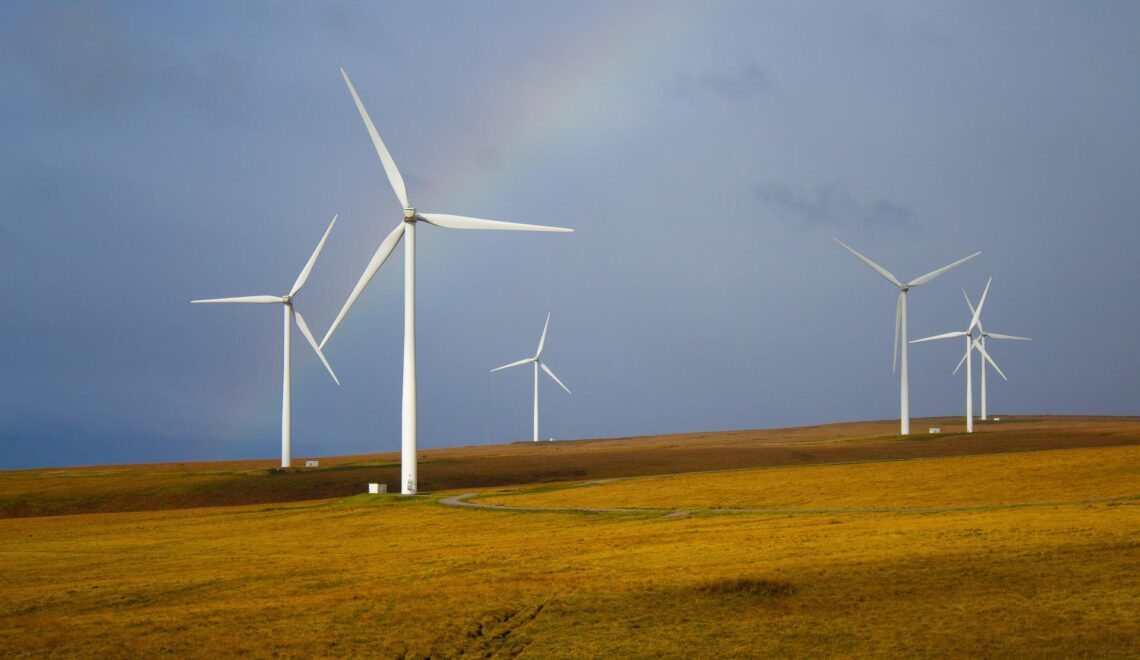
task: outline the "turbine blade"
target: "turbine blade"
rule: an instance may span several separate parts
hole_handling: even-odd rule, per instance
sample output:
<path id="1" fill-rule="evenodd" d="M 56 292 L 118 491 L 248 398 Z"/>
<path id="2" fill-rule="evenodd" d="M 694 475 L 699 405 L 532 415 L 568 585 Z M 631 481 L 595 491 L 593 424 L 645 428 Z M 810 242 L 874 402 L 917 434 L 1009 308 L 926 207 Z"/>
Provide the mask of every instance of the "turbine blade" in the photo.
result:
<path id="1" fill-rule="evenodd" d="M 893 284 L 901 288 L 903 285 L 896 277 L 884 268 L 869 259 L 841 241 L 833 237 L 834 241 L 857 257 Z"/>
<path id="2" fill-rule="evenodd" d="M 908 283 L 908 286 L 918 286 L 927 283 L 932 280 L 950 270 L 978 256 L 981 252 L 979 251 L 948 265 L 926 274 Z"/>
<path id="3" fill-rule="evenodd" d="M 978 325 L 981 313 L 992 281 L 992 277 L 988 279 L 988 280 L 978 305 L 974 312 L 971 323 L 966 332 L 971 332 L 974 327 Z"/>
<path id="4" fill-rule="evenodd" d="M 970 311 L 973 316 L 975 309 L 965 290 L 963 288 L 962 291 Z M 980 316 L 978 322 L 978 327 L 980 331 L 984 333 L 984 329 L 981 322 Z"/>
<path id="5" fill-rule="evenodd" d="M 321 342 L 320 348 L 324 347 L 347 313 L 373 277 L 391 253 L 403 235 L 405 228 L 405 224 L 402 220 L 398 225 L 382 242 L 373 256 L 359 280 Z"/>
<path id="6" fill-rule="evenodd" d="M 978 350 L 985 360 L 987 362 L 999 373 L 1004 380 L 1008 381 L 1008 379 L 1002 371 L 981 345 L 981 344 L 975 341 L 974 347 Z"/>
<path id="7" fill-rule="evenodd" d="M 952 374 L 956 374 L 964 363 L 968 354 L 969 353 L 965 353 L 953 371 Z"/>
<path id="8" fill-rule="evenodd" d="M 900 328 L 901 320 L 903 299 L 904 293 L 900 292 L 896 306 L 895 326 L 894 335 L 894 341 L 892 355 L 892 373 L 896 372 L 899 349 Z"/>
<path id="9" fill-rule="evenodd" d="M 491 373 L 517 366 L 519 366 L 530 363 L 535 361 L 535 358 L 527 358 L 521 360 L 492 369 Z"/>
<path id="10" fill-rule="evenodd" d="M 972 303 L 965 289 L 962 289 L 962 292 L 971 314 L 975 313 L 975 308 Z"/>
<path id="11" fill-rule="evenodd" d="M 535 358 L 537 360 L 541 355 L 543 349 L 549 323 L 550 319 L 550 314 L 549 312 L 543 329 L 538 347 Z"/>
<path id="12" fill-rule="evenodd" d="M 303 317 L 299 311 L 294 310 L 294 315 L 296 323 L 302 334 L 316 353 L 319 358 L 332 377 L 335 383 L 340 386 L 339 380 L 317 343 Z"/>
<path id="13" fill-rule="evenodd" d="M 292 297 L 300 290 L 307 280 L 322 249 L 337 219 L 337 215 L 334 215 L 333 219 L 320 240 L 315 250 L 299 275 L 290 291 L 289 296 Z"/>
<path id="14" fill-rule="evenodd" d="M 986 333 L 985 336 L 990 338 L 1006 340 L 1013 340 L 1032 341 L 1032 338 L 1017 336 L 1008 335 L 996 333 Z"/>
<path id="15" fill-rule="evenodd" d="M 955 332 L 950 332 L 928 337 L 909 341 L 910 344 L 919 343 L 933 340 L 937 340 L 965 336 L 969 333 L 961 331 L 957 331 Z"/>
<path id="16" fill-rule="evenodd" d="M 573 232 L 573 229 L 557 227 L 526 224 L 492 220 L 488 220 L 448 214 L 426 213 L 417 213 L 417 218 L 442 228 L 459 229 L 508 230 L 525 231 L 562 232 Z"/>
<path id="17" fill-rule="evenodd" d="M 390 154 L 368 114 L 345 70 L 341 68 L 341 72 L 374 145 L 391 186 L 403 208 L 407 208 L 410 206 L 405 184 Z"/>
<path id="18" fill-rule="evenodd" d="M 571 394 L 571 392 L 558 378 L 553 372 L 553 371 L 548 368 L 546 364 L 539 362 L 540 367 L 556 382 L 569 394 Z"/>
<path id="19" fill-rule="evenodd" d="M 206 299 L 192 300 L 191 303 L 245 303 L 260 304 L 283 303 L 284 299 L 276 296 L 262 295 L 257 296 L 250 296 L 210 299 Z"/>

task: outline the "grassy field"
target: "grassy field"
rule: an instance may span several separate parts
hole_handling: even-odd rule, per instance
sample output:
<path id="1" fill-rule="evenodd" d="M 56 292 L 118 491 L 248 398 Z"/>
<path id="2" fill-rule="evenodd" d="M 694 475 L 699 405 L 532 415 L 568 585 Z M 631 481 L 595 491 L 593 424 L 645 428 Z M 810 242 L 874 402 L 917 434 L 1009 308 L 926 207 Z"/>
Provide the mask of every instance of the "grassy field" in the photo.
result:
<path id="1" fill-rule="evenodd" d="M 482 503 L 529 507 L 564 508 L 728 509 L 817 510 L 856 508 L 934 508 L 1067 502 L 1140 497 L 1140 445 L 1101 448 L 1060 450 L 825 466 L 759 469 L 631 479 L 553 489 L 545 488 L 530 493 L 490 495 L 478 499 Z"/>
<path id="2" fill-rule="evenodd" d="M 978 424 L 978 434 L 959 434 L 961 419 L 914 419 L 914 427 L 942 426 L 941 436 L 914 435 L 902 441 L 894 421 L 851 423 L 808 427 L 599 440 L 560 441 L 420 451 L 420 483 L 423 490 L 479 489 L 632 476 L 770 466 L 803 465 L 892 458 L 916 458 L 1062 448 L 1140 444 L 1140 418 L 1039 417 L 1005 418 L 1001 423 Z M 0 518 L 304 501 L 344 497 L 365 491 L 367 482 L 385 482 L 394 490 L 398 481 L 398 454 L 324 458 L 319 469 L 277 470 L 273 460 L 87 467 L 83 468 L 0 471 Z"/>
<path id="3" fill-rule="evenodd" d="M 863 461 L 923 448 L 923 460 L 787 467 L 631 480 L 521 494 L 485 493 L 483 501 L 536 505 L 598 503 L 698 510 L 691 515 L 562 513 L 468 510 L 439 505 L 443 493 L 413 498 L 359 495 L 325 501 L 6 518 L 0 521 L 0 656 L 138 657 L 168 654 L 309 657 L 506 657 L 941 656 L 1134 657 L 1140 647 L 1140 498 L 1140 465 L 1135 420 L 1038 420 L 1036 441 L 1004 428 L 967 439 L 901 440 L 853 434 L 838 438 L 836 428 L 786 432 L 785 440 L 743 435 L 695 439 L 714 453 L 741 441 L 746 456 L 786 456 L 774 450 L 805 451 L 817 463 L 821 446 L 837 447 Z M 209 471 L 214 479 L 279 481 L 256 464 L 241 476 L 215 475 L 233 465 L 41 471 L 45 481 L 73 479 L 54 492 L 77 498 L 92 484 L 127 493 L 136 476 L 155 488 L 189 475 Z M 650 455 L 676 439 L 579 443 L 564 451 L 593 478 L 610 476 L 601 457 L 624 457 L 640 444 Z M 703 513 L 702 508 L 905 506 L 930 503 L 987 506 L 971 510 L 801 513 Z M 534 456 L 539 449 L 525 445 L 452 451 L 470 467 L 491 456 Z M 1018 507 L 1017 502 L 1120 498 L 1113 501 Z M 517 473 L 505 468 L 485 480 L 512 478 L 544 465 L 536 460 Z M 7 491 L 28 493 L 29 472 Z M 636 464 L 661 469 L 655 456 Z M 965 452 L 988 443 L 989 452 Z"/>

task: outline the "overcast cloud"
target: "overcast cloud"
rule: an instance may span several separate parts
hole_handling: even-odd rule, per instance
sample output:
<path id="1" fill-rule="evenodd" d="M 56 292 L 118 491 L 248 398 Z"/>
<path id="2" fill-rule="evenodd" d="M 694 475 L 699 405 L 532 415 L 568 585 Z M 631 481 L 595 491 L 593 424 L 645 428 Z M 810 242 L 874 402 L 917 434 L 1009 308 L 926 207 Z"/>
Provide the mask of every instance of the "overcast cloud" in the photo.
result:
<path id="1" fill-rule="evenodd" d="M 546 358 L 574 395 L 543 381 L 543 436 L 574 438 L 779 426 L 897 416 L 897 381 L 890 371 L 895 294 L 887 283 L 832 242 L 835 235 L 908 280 L 980 249 L 982 256 L 910 295 L 911 334 L 920 336 L 958 329 L 969 321 L 960 288 L 977 298 L 988 276 L 995 279 L 984 313 L 986 329 L 1036 338 L 988 347 L 1011 381 L 989 380 L 990 408 L 999 414 L 1060 413 L 1136 414 L 1140 383 L 1137 244 L 1140 240 L 1140 4 L 1125 2 L 1067 3 L 728 2 L 78 3 L 35 1 L 0 5 L 0 282 L 0 467 L 277 456 L 279 445 L 281 311 L 271 306 L 190 306 L 191 298 L 285 293 L 335 212 L 341 218 L 297 306 L 321 336 L 399 211 L 337 68 L 348 69 L 421 208 L 576 228 L 568 235 L 421 230 L 418 257 L 420 440 L 424 447 L 521 440 L 530 437 L 530 373 L 488 369 L 532 353 L 547 312 L 553 312 Z M 294 456 L 396 451 L 399 437 L 403 257 L 396 251 L 326 349 L 343 385 L 336 387 L 298 336 L 294 336 Z M 964 405 L 958 345 L 931 343 L 911 350 L 912 414 L 959 415 Z"/>

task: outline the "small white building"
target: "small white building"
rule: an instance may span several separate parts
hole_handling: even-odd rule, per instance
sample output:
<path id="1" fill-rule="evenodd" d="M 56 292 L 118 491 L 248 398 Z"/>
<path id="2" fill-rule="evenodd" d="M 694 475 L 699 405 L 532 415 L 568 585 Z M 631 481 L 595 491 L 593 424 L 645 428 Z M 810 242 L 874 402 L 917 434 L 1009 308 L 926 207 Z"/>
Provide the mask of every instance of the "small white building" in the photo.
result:
<path id="1" fill-rule="evenodd" d="M 317 460 L 306 460 L 305 463 L 305 467 L 309 468 L 314 467 L 318 467 L 319 465 L 319 461 Z"/>
<path id="2" fill-rule="evenodd" d="M 928 432 L 928 433 L 933 434 L 939 434 L 941 429 L 939 428 L 941 427 L 929 427 Z"/>
<path id="3" fill-rule="evenodd" d="M 387 492 L 386 484 L 382 483 L 368 483 L 368 490 L 369 494 L 379 494 Z"/>

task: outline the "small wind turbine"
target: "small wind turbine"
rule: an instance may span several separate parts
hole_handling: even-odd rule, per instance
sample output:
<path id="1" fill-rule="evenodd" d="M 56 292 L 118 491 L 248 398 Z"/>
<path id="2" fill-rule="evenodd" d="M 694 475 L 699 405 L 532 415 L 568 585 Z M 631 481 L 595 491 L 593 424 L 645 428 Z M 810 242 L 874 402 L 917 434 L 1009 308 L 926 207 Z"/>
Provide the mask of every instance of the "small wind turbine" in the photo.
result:
<path id="1" fill-rule="evenodd" d="M 291 328 L 294 321 L 305 338 L 334 380 L 339 386 L 339 381 L 315 340 L 301 313 L 293 309 L 293 298 L 301 289 L 307 280 L 336 220 L 335 215 L 312 255 L 304 267 L 287 295 L 282 297 L 267 295 L 195 300 L 191 303 L 224 303 L 283 304 L 284 316 L 283 384 L 282 395 L 281 442 L 281 467 L 288 468 L 291 463 Z"/>
<path id="2" fill-rule="evenodd" d="M 1001 340 L 1009 340 L 1032 341 L 1032 338 L 986 332 L 979 316 L 978 326 L 979 334 L 975 341 L 980 350 L 984 352 L 986 338 Z M 980 395 L 981 409 L 980 420 L 987 421 L 986 363 L 984 359 L 981 364 L 980 383 Z M 972 314 L 976 310 L 964 289 L 963 294 Z M 965 360 L 964 357 L 958 364 L 953 373 L 957 372 Z M 1007 380 L 1003 373 L 1002 378 Z"/>
<path id="3" fill-rule="evenodd" d="M 439 227 L 455 229 L 522 230 L 529 231 L 569 232 L 573 229 L 523 224 L 436 213 L 421 213 L 411 205 L 403 179 L 359 97 L 346 72 L 340 70 L 377 152 L 390 184 L 403 210 L 403 219 L 380 244 L 353 290 L 320 344 L 323 348 L 354 303 L 391 253 L 401 238 L 405 238 L 404 359 L 403 366 L 401 468 L 401 492 L 406 495 L 415 494 L 417 490 L 417 465 L 416 461 L 417 431 L 415 326 L 415 239 L 417 222 L 422 221 Z"/>
<path id="4" fill-rule="evenodd" d="M 892 351 L 892 373 L 895 373 L 900 351 L 900 327 L 901 329 L 901 367 L 900 390 L 900 434 L 907 435 L 910 431 L 909 400 L 909 381 L 907 341 L 908 325 L 907 302 L 909 289 L 927 283 L 955 267 L 977 256 L 978 252 L 929 273 L 904 284 L 888 271 L 837 239 L 832 239 L 865 263 L 898 288 L 900 292 L 897 300 L 895 320 L 894 347 Z"/>
<path id="5" fill-rule="evenodd" d="M 935 340 L 960 337 L 966 337 L 966 346 L 963 360 L 966 365 L 966 413 L 967 433 L 973 433 L 972 367 L 971 350 L 977 350 L 982 356 L 984 361 L 988 361 L 1001 376 L 1005 378 L 1004 374 L 973 336 L 973 329 L 978 326 L 980 316 L 992 279 L 990 277 L 977 307 L 973 312 L 970 324 L 965 331 L 950 332 L 911 341 L 910 343 L 917 343 Z"/>
<path id="6" fill-rule="evenodd" d="M 492 373 L 513 367 L 530 363 L 534 363 L 534 402 L 533 425 L 533 442 L 539 442 L 539 368 L 544 371 L 570 395 L 570 390 L 564 385 L 547 365 L 541 361 L 541 357 L 551 314 L 548 314 L 536 353 L 533 358 L 526 358 L 491 370 Z"/>

